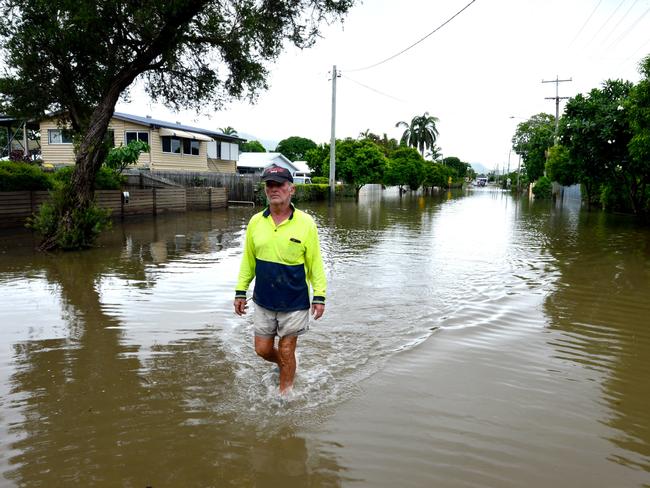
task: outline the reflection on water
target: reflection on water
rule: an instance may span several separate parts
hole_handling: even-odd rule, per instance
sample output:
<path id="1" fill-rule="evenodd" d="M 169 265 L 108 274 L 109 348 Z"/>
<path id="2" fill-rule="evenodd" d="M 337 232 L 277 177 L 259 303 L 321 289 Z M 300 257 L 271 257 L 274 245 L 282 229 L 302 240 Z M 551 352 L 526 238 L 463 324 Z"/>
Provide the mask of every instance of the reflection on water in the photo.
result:
<path id="1" fill-rule="evenodd" d="M 318 222 L 329 283 L 327 313 L 300 342 L 296 394 L 288 401 L 277 397 L 277 373 L 253 354 L 251 316 L 235 318 L 231 307 L 245 224 L 253 209 L 195 213 L 119 224 L 104 238 L 100 247 L 87 252 L 49 255 L 34 253 L 31 234 L 0 234 L 0 419 L 0 468 L 7 486 L 336 486 L 354 484 L 365 486 L 638 486 L 650 484 L 649 355 L 650 232 L 629 219 L 516 200 L 503 192 L 477 191 L 470 194 L 404 195 L 375 190 L 364 193 L 360 202 L 303 206 Z"/>

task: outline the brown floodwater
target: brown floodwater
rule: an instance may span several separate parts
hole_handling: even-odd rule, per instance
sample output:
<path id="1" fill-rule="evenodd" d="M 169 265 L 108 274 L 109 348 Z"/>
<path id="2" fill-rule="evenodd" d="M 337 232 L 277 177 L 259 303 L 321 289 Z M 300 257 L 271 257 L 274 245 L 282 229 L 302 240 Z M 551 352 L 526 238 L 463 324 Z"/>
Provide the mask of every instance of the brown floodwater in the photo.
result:
<path id="1" fill-rule="evenodd" d="M 79 253 L 45 254 L 35 252 L 33 236 L 20 230 L 0 233 L 0 487 L 106 486 L 143 487 L 312 487 L 327 486 L 418 487 L 637 487 L 650 486 L 650 228 L 629 217 L 581 211 L 575 204 L 556 205 L 517 199 L 492 189 L 430 196 L 364 191 L 359 202 L 303 206 L 319 224 L 329 288 L 326 314 L 299 342 L 299 369 L 294 392 L 288 400 L 277 395 L 277 372 L 253 354 L 251 313 L 242 319 L 233 314 L 232 303 L 245 226 L 254 209 L 244 208 L 174 215 L 116 223 L 97 249 Z"/>

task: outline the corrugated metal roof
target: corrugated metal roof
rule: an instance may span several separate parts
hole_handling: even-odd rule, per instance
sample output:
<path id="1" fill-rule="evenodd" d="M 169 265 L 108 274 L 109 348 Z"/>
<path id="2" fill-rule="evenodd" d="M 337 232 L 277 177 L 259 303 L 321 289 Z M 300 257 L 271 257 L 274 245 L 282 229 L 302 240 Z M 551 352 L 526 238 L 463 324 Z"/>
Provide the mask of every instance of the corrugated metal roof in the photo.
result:
<path id="1" fill-rule="evenodd" d="M 217 137 L 223 140 L 238 141 L 245 141 L 245 139 L 235 136 L 223 134 L 222 132 L 205 129 L 152 118 L 139 116 L 118 112 L 114 112 L 114 117 L 121 120 L 138 123 L 144 125 L 169 128 L 176 129 L 208 135 L 212 137 Z"/>
<path id="2" fill-rule="evenodd" d="M 241 152 L 239 155 L 239 159 L 237 162 L 237 167 L 262 168 L 275 163 L 288 168 L 292 173 L 296 171 L 296 168 L 291 161 L 279 152 L 254 153 L 252 152 Z"/>

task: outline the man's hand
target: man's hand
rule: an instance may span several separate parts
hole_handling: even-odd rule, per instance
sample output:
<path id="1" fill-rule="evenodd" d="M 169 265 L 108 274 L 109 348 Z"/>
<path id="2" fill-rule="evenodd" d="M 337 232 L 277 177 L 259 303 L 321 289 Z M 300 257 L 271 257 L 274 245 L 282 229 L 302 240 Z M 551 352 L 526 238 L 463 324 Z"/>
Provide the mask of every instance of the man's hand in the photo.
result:
<path id="1" fill-rule="evenodd" d="M 314 320 L 318 320 L 323 314 L 324 313 L 325 305 L 323 304 L 312 304 L 311 309 L 311 313 L 314 319 Z"/>
<path id="2" fill-rule="evenodd" d="M 235 298 L 234 302 L 234 306 L 235 312 L 237 315 L 241 316 L 246 314 L 246 299 L 244 298 Z"/>

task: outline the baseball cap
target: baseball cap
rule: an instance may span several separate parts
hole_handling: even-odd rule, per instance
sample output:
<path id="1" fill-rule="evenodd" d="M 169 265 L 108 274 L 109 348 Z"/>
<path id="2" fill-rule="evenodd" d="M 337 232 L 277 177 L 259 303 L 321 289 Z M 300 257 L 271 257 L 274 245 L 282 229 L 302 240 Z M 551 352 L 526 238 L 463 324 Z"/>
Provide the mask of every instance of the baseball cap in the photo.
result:
<path id="1" fill-rule="evenodd" d="M 264 182 L 269 181 L 273 181 L 281 183 L 288 181 L 293 183 L 293 178 L 290 171 L 283 167 L 274 164 L 264 169 L 262 176 L 262 179 Z"/>

